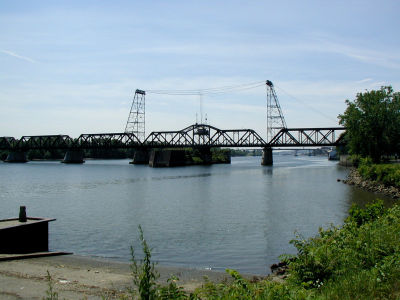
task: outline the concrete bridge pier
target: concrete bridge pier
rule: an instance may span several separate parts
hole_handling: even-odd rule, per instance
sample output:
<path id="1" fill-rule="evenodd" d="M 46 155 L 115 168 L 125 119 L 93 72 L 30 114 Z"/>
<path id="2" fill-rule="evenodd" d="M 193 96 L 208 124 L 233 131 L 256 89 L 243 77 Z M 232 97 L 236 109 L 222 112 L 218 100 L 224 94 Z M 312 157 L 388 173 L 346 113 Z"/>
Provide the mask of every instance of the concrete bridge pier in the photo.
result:
<path id="1" fill-rule="evenodd" d="M 274 165 L 273 164 L 273 157 L 272 148 L 270 147 L 266 147 L 263 149 L 262 160 L 261 165 L 268 166 Z"/>
<path id="2" fill-rule="evenodd" d="M 28 161 L 26 155 L 26 153 L 22 151 L 13 151 L 8 154 L 6 159 L 5 162 L 16 163 L 24 163 Z"/>
<path id="3" fill-rule="evenodd" d="M 63 160 L 62 163 L 69 163 L 80 164 L 84 163 L 84 155 L 82 150 L 68 150 L 65 155 Z"/>
<path id="4" fill-rule="evenodd" d="M 177 150 L 157 149 L 153 149 L 150 154 L 149 162 L 149 166 L 152 167 L 167 167 L 182 166 L 186 165 L 186 160 L 185 151 L 183 150 Z"/>
<path id="5" fill-rule="evenodd" d="M 129 163 L 132 164 L 149 164 L 149 161 L 150 153 L 149 149 L 137 149 L 134 154 L 133 160 Z"/>

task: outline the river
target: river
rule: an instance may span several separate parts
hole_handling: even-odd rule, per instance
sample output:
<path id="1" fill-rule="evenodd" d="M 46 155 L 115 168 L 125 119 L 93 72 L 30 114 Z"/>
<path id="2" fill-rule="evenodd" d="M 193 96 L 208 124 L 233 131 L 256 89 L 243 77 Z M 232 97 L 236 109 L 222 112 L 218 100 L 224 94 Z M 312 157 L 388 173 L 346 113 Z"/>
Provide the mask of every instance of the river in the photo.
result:
<path id="1" fill-rule="evenodd" d="M 320 226 L 338 225 L 342 223 L 352 202 L 362 203 L 373 200 L 376 196 L 336 181 L 346 177 L 347 169 L 339 166 L 325 157 L 274 155 L 274 167 L 260 166 L 261 157 L 233 157 L 230 165 L 197 166 L 168 168 L 152 168 L 141 165 L 129 165 L 127 160 L 88 160 L 83 165 L 68 165 L 53 161 L 39 161 L 22 164 L 0 163 L 0 218 L 18 217 L 19 205 L 26 205 L 28 216 L 56 218 L 55 222 L 50 223 L 50 251 L 69 251 L 80 255 L 101 257 L 123 261 L 129 261 L 131 244 L 139 253 L 138 224 L 142 226 L 146 240 L 153 249 L 153 258 L 161 265 L 180 266 L 192 268 L 219 270 L 232 268 L 244 273 L 267 274 L 271 264 L 277 262 L 279 255 L 296 251 L 288 242 L 298 234 L 307 237 L 315 235 Z"/>

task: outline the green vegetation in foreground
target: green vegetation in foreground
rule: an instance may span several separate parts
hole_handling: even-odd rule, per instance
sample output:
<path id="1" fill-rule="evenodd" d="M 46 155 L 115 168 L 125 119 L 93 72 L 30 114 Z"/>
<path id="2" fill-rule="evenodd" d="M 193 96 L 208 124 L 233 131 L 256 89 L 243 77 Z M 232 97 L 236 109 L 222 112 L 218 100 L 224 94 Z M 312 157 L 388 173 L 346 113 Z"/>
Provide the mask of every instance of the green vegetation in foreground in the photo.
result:
<path id="1" fill-rule="evenodd" d="M 288 276 L 284 283 L 273 282 L 268 279 L 249 281 L 233 270 L 226 270 L 233 277 L 231 282 L 215 283 L 206 280 L 202 287 L 189 294 L 177 285 L 178 278 L 170 278 L 166 287 L 156 284 L 158 274 L 151 260 L 151 250 L 144 239 L 141 227 L 139 227 L 141 245 L 144 253 L 144 258 L 138 262 L 132 247 L 132 264 L 133 288 L 119 299 L 274 299 L 278 300 L 287 299 L 400 299 L 400 205 L 389 209 L 385 209 L 381 200 L 362 209 L 353 205 L 343 226 L 339 227 L 332 226 L 327 229 L 320 229 L 317 236 L 306 240 L 300 237 L 291 242 L 298 250 L 298 255 L 282 257 L 289 265 Z M 51 287 L 48 296 L 58 296 Z"/>
<path id="2" fill-rule="evenodd" d="M 194 295 L 201 299 L 400 299 L 400 206 L 385 210 L 382 201 L 379 202 L 369 205 L 364 210 L 354 205 L 350 210 L 350 215 L 341 227 L 332 227 L 325 230 L 321 229 L 316 237 L 306 240 L 301 238 L 291 241 L 298 251 L 297 256 L 289 256 L 285 258 L 289 265 L 289 276 L 285 283 L 276 283 L 265 280 L 252 283 L 242 278 L 237 272 L 228 270 L 234 280 L 231 284 L 216 284 L 207 282 L 201 289 L 196 290 Z"/>
<path id="3" fill-rule="evenodd" d="M 392 186 L 400 188 L 400 164 L 373 164 L 371 159 L 368 158 L 364 159 L 360 158 L 358 165 L 358 172 L 362 177 L 364 179 L 375 181 L 383 184 L 387 186 Z"/>

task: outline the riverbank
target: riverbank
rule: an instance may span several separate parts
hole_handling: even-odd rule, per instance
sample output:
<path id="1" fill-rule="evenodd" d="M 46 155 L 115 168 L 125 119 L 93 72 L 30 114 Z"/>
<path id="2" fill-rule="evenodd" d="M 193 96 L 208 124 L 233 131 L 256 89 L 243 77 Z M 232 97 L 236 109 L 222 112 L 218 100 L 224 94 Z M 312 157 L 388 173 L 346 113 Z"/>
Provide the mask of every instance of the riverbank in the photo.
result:
<path id="1" fill-rule="evenodd" d="M 117 262 L 102 259 L 71 255 L 47 257 L 8 261 L 0 262 L 0 299 L 42 299 L 49 287 L 47 276 L 48 270 L 54 283 L 54 289 L 59 295 L 59 299 L 103 299 L 104 295 L 112 299 L 117 299 L 126 293 L 129 287 L 133 286 L 129 263 Z M 169 277 L 174 276 L 179 278 L 178 285 L 183 287 L 184 291 L 191 292 L 203 284 L 205 275 L 213 282 L 221 282 L 230 278 L 228 274 L 223 272 L 172 267 L 157 266 L 157 270 L 160 274 L 159 283 L 166 285 Z"/>
<path id="2" fill-rule="evenodd" d="M 375 193 L 382 194 L 389 197 L 396 199 L 400 199 L 400 189 L 392 186 L 387 186 L 381 183 L 375 181 L 363 179 L 356 168 L 351 168 L 346 180 L 341 181 L 346 184 L 353 185 L 362 189 Z"/>

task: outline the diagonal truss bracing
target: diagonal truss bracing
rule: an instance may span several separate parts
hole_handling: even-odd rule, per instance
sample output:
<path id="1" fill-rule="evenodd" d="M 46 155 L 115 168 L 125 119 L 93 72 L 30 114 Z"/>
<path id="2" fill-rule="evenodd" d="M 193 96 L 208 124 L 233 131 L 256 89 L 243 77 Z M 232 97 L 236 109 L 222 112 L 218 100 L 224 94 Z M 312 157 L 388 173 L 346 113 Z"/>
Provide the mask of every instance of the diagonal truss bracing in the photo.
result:
<path id="1" fill-rule="evenodd" d="M 180 131 L 168 131 L 152 132 L 147 138 L 144 143 L 145 146 L 150 147 L 160 147 L 164 146 L 172 148 L 193 147 L 261 147 L 267 143 L 253 130 L 249 129 L 227 130 L 222 130 L 212 126 L 203 124 L 194 124 Z"/>
<path id="2" fill-rule="evenodd" d="M 271 147 L 276 146 L 284 147 L 301 146 L 336 146 L 342 144 L 344 144 L 343 135 L 345 128 L 339 127 L 335 127 L 331 128 L 283 128 L 273 137 L 269 143 Z"/>
<path id="3" fill-rule="evenodd" d="M 195 124 L 178 131 L 165 131 L 153 132 L 148 135 L 146 139 L 142 141 L 133 133 L 112 133 L 90 134 L 83 134 L 74 139 L 66 135 L 23 136 L 19 140 L 12 137 L 0 137 L 0 150 L 18 151 L 25 151 L 33 149 L 43 149 L 47 150 L 58 149 L 105 149 L 128 148 L 172 148 L 195 147 L 292 147 L 335 146 L 344 144 L 343 134 L 345 129 L 341 127 L 323 128 L 283 128 L 267 143 L 258 133 L 251 129 L 240 129 L 222 130 L 210 125 L 200 124 Z"/>
<path id="4" fill-rule="evenodd" d="M 83 149 L 106 149 L 129 148 L 136 148 L 141 146 L 142 144 L 139 139 L 135 134 L 131 133 L 104 133 L 100 134 L 83 134 L 78 137 L 75 141 L 75 147 Z"/>
<path id="5" fill-rule="evenodd" d="M 73 145 L 73 141 L 69 136 L 65 135 L 44 135 L 42 136 L 23 136 L 18 140 L 12 139 L 9 144 L 10 148 L 7 149 L 29 150 L 52 149 L 64 149 L 69 148 Z"/>

